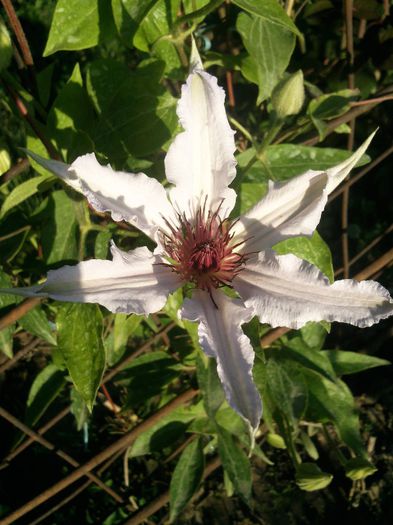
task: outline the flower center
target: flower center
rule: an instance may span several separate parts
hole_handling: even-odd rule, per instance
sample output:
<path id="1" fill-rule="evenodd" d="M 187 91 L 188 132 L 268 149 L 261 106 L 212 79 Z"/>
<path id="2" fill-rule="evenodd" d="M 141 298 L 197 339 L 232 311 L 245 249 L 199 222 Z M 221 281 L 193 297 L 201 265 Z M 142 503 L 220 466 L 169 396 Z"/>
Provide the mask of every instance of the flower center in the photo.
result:
<path id="1" fill-rule="evenodd" d="M 227 220 L 221 220 L 219 216 L 219 209 L 215 212 L 206 212 L 204 206 L 198 210 L 193 219 L 188 220 L 184 214 L 178 214 L 178 223 L 173 225 L 166 221 L 170 233 L 160 232 L 162 242 L 169 265 L 184 281 L 193 283 L 198 288 L 208 291 L 221 286 L 231 286 L 232 280 L 242 269 L 246 260 L 246 256 L 235 251 L 239 244 L 234 245 L 231 230 L 234 224 Z"/>

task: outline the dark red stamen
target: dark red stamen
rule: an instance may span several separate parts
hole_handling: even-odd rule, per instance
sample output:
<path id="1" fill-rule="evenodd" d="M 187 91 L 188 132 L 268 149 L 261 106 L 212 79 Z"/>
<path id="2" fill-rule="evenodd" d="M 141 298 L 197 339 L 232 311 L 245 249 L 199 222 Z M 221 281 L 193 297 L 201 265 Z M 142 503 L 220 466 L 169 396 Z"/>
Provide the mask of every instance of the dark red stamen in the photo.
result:
<path id="1" fill-rule="evenodd" d="M 234 224 L 227 220 L 221 220 L 219 213 L 222 203 L 218 207 L 215 212 L 206 212 L 206 203 L 197 211 L 193 219 L 187 219 L 185 214 L 178 214 L 178 224 L 175 226 L 166 221 L 169 232 L 161 232 L 161 238 L 168 260 L 168 264 L 184 281 L 193 283 L 199 288 L 207 291 L 211 294 L 212 289 L 225 285 L 230 286 L 233 279 L 242 269 L 246 260 L 246 256 L 235 251 L 242 243 L 232 244 L 233 234 L 231 230 Z"/>

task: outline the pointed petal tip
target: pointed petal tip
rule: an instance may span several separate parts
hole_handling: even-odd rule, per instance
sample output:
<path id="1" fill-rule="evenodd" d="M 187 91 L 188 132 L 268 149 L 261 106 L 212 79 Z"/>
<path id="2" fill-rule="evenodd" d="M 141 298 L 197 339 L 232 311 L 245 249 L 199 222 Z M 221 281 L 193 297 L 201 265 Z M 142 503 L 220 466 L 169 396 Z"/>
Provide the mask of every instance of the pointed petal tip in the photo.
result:
<path id="1" fill-rule="evenodd" d="M 327 173 L 329 177 L 329 180 L 327 188 L 329 194 L 347 177 L 350 172 L 356 165 L 368 148 L 379 128 L 376 128 L 352 155 L 344 161 L 337 165 L 327 170 Z"/>
<path id="2" fill-rule="evenodd" d="M 192 73 L 197 70 L 204 70 L 201 58 L 193 35 L 191 37 L 191 48 L 190 61 L 189 72 Z"/>
<path id="3" fill-rule="evenodd" d="M 9 295 L 15 295 L 28 298 L 31 297 L 41 297 L 43 298 L 49 296 L 45 293 L 40 291 L 43 285 L 35 285 L 30 287 L 20 288 L 0 288 L 0 295 L 4 294 Z"/>
<path id="4" fill-rule="evenodd" d="M 68 172 L 69 165 L 63 162 L 42 157 L 39 155 L 26 148 L 20 148 L 30 157 L 41 166 L 55 175 L 59 177 L 66 181 Z"/>
<path id="5" fill-rule="evenodd" d="M 250 320 L 253 315 L 252 309 L 246 309 L 240 300 L 230 298 L 222 292 L 217 292 L 214 297 L 216 306 L 214 306 L 207 292 L 196 291 L 191 299 L 186 299 L 181 310 L 181 318 L 199 322 L 198 333 L 200 345 L 205 353 L 210 357 L 214 357 L 217 362 L 217 371 L 228 403 L 242 418 L 245 422 L 249 432 L 251 444 L 255 442 L 255 435 L 259 426 L 262 413 L 262 400 L 253 380 L 252 371 L 254 356 L 254 352 L 248 337 L 243 333 L 241 326 Z"/>

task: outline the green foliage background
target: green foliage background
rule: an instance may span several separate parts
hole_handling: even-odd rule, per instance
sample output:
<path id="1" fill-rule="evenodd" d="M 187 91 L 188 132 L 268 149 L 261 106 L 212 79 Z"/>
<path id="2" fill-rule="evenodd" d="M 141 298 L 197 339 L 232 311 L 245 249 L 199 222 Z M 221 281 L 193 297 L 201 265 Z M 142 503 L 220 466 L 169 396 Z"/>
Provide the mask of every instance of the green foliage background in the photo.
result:
<path id="1" fill-rule="evenodd" d="M 355 109 L 365 110 L 356 114 L 355 141 L 359 145 L 376 127 L 380 129 L 368 155 L 375 159 L 393 144 L 389 96 L 393 91 L 393 28 L 389 2 L 355 0 L 353 4 L 354 57 L 352 61 L 345 38 L 344 4 L 327 0 L 292 1 L 264 0 L 235 0 L 228 2 L 201 0 L 71 0 L 20 2 L 13 1 L 32 53 L 34 66 L 24 65 L 23 54 L 4 10 L 0 11 L 0 287 L 35 284 L 51 269 L 93 257 L 107 259 L 110 238 L 125 251 L 146 243 L 144 236 L 129 225 L 113 223 L 107 215 L 94 213 L 81 198 L 33 161 L 14 171 L 24 155 L 20 148 L 71 162 L 80 154 L 94 151 L 101 162 L 126 171 L 142 171 L 162 182 L 164 153 L 179 130 L 175 106 L 187 73 L 191 33 L 195 38 L 205 65 L 229 94 L 227 108 L 232 128 L 236 129 L 238 174 L 234 184 L 240 196 L 234 213 L 244 212 L 267 191 L 268 180 L 287 180 L 309 169 L 326 169 L 349 156 L 347 145 Z M 135 440 L 127 451 L 131 479 L 126 487 L 120 462 L 102 476 L 109 485 L 117 487 L 134 503 L 120 506 L 93 486 L 45 523 L 122 523 L 169 487 L 169 520 L 190 523 L 224 523 L 218 499 L 225 492 L 240 523 L 315 523 L 315 513 L 319 513 L 318 523 L 328 523 L 335 508 L 359 518 L 385 520 L 387 495 L 393 491 L 393 471 L 383 461 L 384 447 L 392 433 L 392 391 L 388 381 L 387 322 L 363 332 L 345 327 L 331 330 L 327 323 L 311 323 L 299 331 L 289 332 L 263 350 L 259 341 L 270 329 L 253 321 L 246 327 L 257 355 L 253 374 L 264 401 L 264 417 L 253 455 L 248 457 L 248 437 L 243 423 L 225 402 L 213 363 L 202 357 L 192 324 L 178 321 L 176 313 L 182 299 L 180 292 L 170 298 L 164 312 L 148 318 L 111 313 L 94 305 L 65 305 L 51 301 L 43 302 L 0 333 L 1 360 L 6 361 L 35 340 L 35 356 L 0 375 L 0 404 L 35 429 L 68 405 L 73 415 L 53 430 L 50 438 L 83 462 L 190 387 L 201 390 L 190 406 L 175 409 Z M 350 253 L 356 255 L 387 230 L 392 218 L 391 179 L 388 159 L 351 191 L 348 232 Z M 5 515 L 70 471 L 38 446 L 0 473 L 0 516 Z M 341 265 L 339 204 L 336 200 L 329 208 L 319 231 L 310 239 L 296 238 L 276 246 L 279 253 L 293 253 L 317 265 L 330 279 Z M 300 112 L 277 124 L 272 95 L 278 83 L 299 69 L 304 72 L 306 99 Z M 7 456 L 24 438 L 0 420 L 1 454 Z M 351 268 L 352 275 L 386 251 L 386 237 Z M 201 486 L 205 464 L 218 456 L 224 469 Z M 0 318 L 18 305 L 18 297 L 0 295 Z M 99 387 L 105 371 L 115 366 L 119 368 L 107 384 L 109 395 Z M 121 366 L 122 361 L 153 339 L 150 349 Z M 391 268 L 378 277 L 386 287 L 393 284 Z M 167 515 L 164 507 L 152 519 L 157 523 Z M 20 115 L 20 100 L 29 116 Z M 352 74 L 355 89 L 347 89 Z M 196 502 L 184 510 L 195 493 Z M 23 490 L 18 472 L 24 472 Z M 377 435 L 376 449 L 369 445 Z"/>

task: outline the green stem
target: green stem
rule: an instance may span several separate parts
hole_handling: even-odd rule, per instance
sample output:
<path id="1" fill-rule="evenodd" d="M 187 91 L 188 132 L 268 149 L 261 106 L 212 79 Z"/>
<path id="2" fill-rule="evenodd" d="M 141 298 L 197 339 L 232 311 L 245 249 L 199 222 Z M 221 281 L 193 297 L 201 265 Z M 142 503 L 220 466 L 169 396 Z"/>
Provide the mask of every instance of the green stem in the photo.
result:
<path id="1" fill-rule="evenodd" d="M 175 25 L 179 26 L 184 23 L 194 20 L 195 18 L 204 17 L 214 10 L 223 3 L 223 0 L 213 0 L 213 1 L 199 9 L 188 14 L 184 15 L 176 20 Z"/>
<path id="2" fill-rule="evenodd" d="M 263 157 L 266 149 L 273 141 L 279 132 L 282 126 L 282 121 L 275 120 L 271 127 L 267 132 L 264 137 L 261 144 L 259 146 L 254 144 L 254 147 L 256 151 L 255 155 L 251 159 L 242 171 L 242 175 L 244 176 L 250 168 L 254 165 L 257 160 L 261 161 L 268 170 L 266 162 Z"/>
<path id="3" fill-rule="evenodd" d="M 253 141 L 253 139 L 251 135 L 247 129 L 239 122 L 234 118 L 230 116 L 229 117 L 229 122 L 236 128 L 252 143 Z"/>

